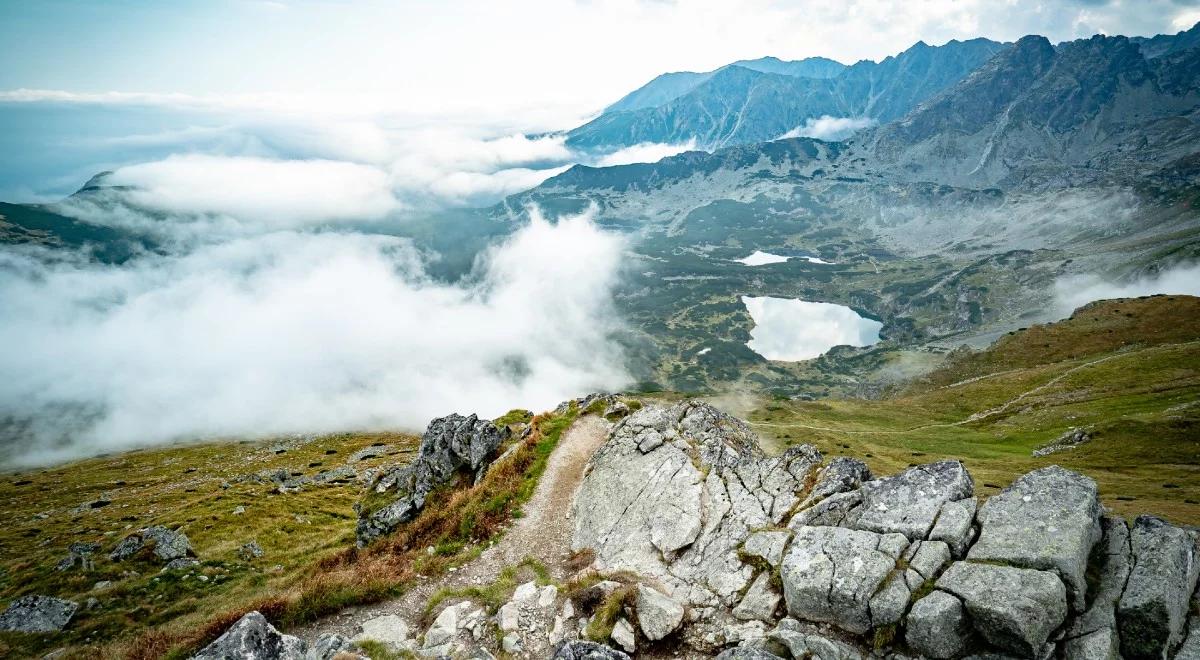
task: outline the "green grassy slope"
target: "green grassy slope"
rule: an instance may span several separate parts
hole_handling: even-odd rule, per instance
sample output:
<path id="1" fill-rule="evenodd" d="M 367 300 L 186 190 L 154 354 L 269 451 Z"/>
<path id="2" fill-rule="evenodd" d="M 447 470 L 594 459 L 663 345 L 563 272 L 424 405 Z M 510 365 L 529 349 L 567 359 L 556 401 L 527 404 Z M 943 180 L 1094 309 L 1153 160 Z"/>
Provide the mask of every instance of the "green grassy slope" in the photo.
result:
<path id="1" fill-rule="evenodd" d="M 1072 318 L 1011 333 L 984 352 L 955 355 L 946 365 L 885 400 L 771 401 L 755 409 L 749 418 L 766 440 L 782 445 L 810 442 L 828 454 L 862 457 L 878 472 L 887 475 L 911 464 L 960 457 L 974 474 L 980 495 L 992 494 L 1025 471 L 1056 463 L 1096 478 L 1105 504 L 1121 514 L 1155 513 L 1181 523 L 1200 524 L 1200 299 L 1186 296 L 1157 296 L 1148 298 L 1105 301 L 1078 310 Z M 1030 453 L 1076 427 L 1086 429 L 1094 439 L 1076 448 L 1036 459 Z"/>

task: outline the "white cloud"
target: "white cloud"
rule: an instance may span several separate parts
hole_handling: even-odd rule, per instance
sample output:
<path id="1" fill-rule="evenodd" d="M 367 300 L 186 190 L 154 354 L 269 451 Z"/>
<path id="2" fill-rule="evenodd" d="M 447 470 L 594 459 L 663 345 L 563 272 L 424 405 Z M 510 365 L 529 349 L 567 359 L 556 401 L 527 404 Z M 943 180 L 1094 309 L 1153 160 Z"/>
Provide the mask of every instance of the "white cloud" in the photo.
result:
<path id="1" fill-rule="evenodd" d="M 129 198 L 137 205 L 154 211 L 223 215 L 246 221 L 281 227 L 301 226 L 333 221 L 378 218 L 396 209 L 399 203 L 390 190 L 387 173 L 374 167 L 352 163 L 323 160 L 283 161 L 249 157 L 228 157 L 201 155 L 179 155 L 160 161 L 124 167 L 113 173 L 108 181 L 114 185 L 130 187 Z"/>
<path id="2" fill-rule="evenodd" d="M 688 151 L 696 150 L 696 142 L 694 138 L 685 143 L 672 144 L 664 143 L 642 143 L 621 149 L 598 159 L 593 165 L 604 167 L 636 163 L 653 163 L 674 155 Z"/>
<path id="3" fill-rule="evenodd" d="M 12 250 L 0 254 L 0 417 L 32 418 L 25 445 L 5 448 L 18 463 L 33 463 L 183 439 L 373 428 L 421 429 L 430 418 L 456 411 L 496 415 L 516 406 L 543 408 L 591 390 L 621 388 L 627 381 L 620 350 L 611 337 L 619 327 L 610 302 L 622 255 L 622 238 L 599 230 L 586 214 L 550 224 L 534 211 L 531 223 L 486 255 L 471 285 L 438 284 L 424 276 L 417 254 L 402 239 L 354 234 L 279 232 L 206 246 L 180 256 L 144 256 L 123 267 L 66 261 L 48 262 Z"/>
<path id="4" fill-rule="evenodd" d="M 1077 308 L 1093 301 L 1118 298 L 1128 298 L 1159 294 L 1200 296 L 1200 264 L 1178 266 L 1156 274 L 1139 277 L 1130 280 L 1120 281 L 1091 274 L 1064 277 L 1055 282 L 1056 311 L 1063 317 L 1070 315 Z"/>
<path id="5" fill-rule="evenodd" d="M 784 139 L 800 137 L 808 137 L 831 141 L 845 140 L 856 132 L 875 124 L 875 120 L 865 117 L 833 117 L 826 114 L 820 117 L 807 119 L 803 126 L 793 129 L 780 136 L 778 139 Z"/>

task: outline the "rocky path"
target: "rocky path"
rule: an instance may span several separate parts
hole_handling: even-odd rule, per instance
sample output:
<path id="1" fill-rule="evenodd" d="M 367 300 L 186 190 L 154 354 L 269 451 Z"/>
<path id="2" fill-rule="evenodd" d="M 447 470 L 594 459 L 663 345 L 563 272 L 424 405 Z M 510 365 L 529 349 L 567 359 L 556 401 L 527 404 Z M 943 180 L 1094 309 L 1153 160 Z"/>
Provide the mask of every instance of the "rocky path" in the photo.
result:
<path id="1" fill-rule="evenodd" d="M 385 615 L 397 615 L 413 626 L 420 618 L 431 595 L 440 589 L 489 584 L 495 580 L 503 569 L 531 557 L 543 563 L 557 579 L 565 577 L 564 561 L 570 554 L 571 523 L 569 516 L 572 499 L 582 480 L 585 467 L 592 454 L 606 439 L 610 424 L 596 416 L 588 415 L 577 420 L 562 436 L 532 497 L 523 509 L 524 515 L 503 535 L 498 543 L 482 553 L 478 558 L 455 571 L 422 583 L 397 599 L 373 605 L 348 609 L 309 625 L 289 632 L 312 644 L 323 633 L 339 633 L 350 638 L 359 633 L 363 622 Z"/>

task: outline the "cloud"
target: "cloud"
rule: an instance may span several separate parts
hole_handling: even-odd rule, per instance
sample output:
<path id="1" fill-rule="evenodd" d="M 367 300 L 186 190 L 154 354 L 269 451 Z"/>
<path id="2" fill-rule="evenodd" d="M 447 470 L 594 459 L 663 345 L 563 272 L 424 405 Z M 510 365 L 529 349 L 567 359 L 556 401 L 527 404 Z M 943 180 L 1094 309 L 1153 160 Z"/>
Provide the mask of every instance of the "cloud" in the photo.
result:
<path id="1" fill-rule="evenodd" d="M 875 124 L 875 120 L 865 117 L 835 117 L 828 115 L 824 115 L 818 118 L 806 120 L 805 124 L 781 135 L 778 139 L 786 139 L 800 137 L 808 137 L 831 141 L 845 140 L 856 132 Z"/>
<path id="2" fill-rule="evenodd" d="M 421 429 L 430 418 L 455 411 L 497 415 L 515 406 L 543 408 L 587 391 L 621 388 L 628 380 L 614 335 L 620 328 L 611 300 L 622 257 L 623 238 L 596 228 L 587 213 L 550 223 L 533 210 L 531 222 L 483 256 L 469 284 L 434 283 L 424 274 L 418 254 L 402 239 L 361 234 L 276 232 L 204 246 L 182 255 L 146 255 L 120 268 L 10 249 L 0 255 L 0 419 L 16 420 L 15 444 L 0 447 L 10 463 L 32 464 L 177 440 L 376 428 Z"/>
<path id="3" fill-rule="evenodd" d="M 396 209 L 400 203 L 391 192 L 387 174 L 378 168 L 353 163 L 323 160 L 281 161 L 261 158 L 200 155 L 179 155 L 159 161 L 120 168 L 109 177 L 108 184 L 129 187 L 128 198 L 136 205 L 154 211 L 221 215 L 277 227 L 293 227 L 336 221 L 378 218 Z"/>
<path id="4" fill-rule="evenodd" d="M 837 345 L 866 346 L 879 342 L 880 322 L 861 317 L 850 308 L 836 304 L 780 298 L 742 296 L 742 301 L 755 324 L 750 333 L 752 339 L 746 344 L 750 349 L 769 360 L 797 361 L 815 358 Z"/>
<path id="5" fill-rule="evenodd" d="M 636 163 L 652 163 L 657 162 L 665 158 L 696 149 L 696 142 L 694 138 L 685 143 L 674 144 L 662 143 L 642 143 L 621 149 L 598 159 L 593 164 L 600 167 L 604 167 Z"/>
<path id="6" fill-rule="evenodd" d="M 1200 264 L 1177 266 L 1155 274 L 1138 277 L 1130 280 L 1120 281 L 1093 274 L 1076 275 L 1060 278 L 1055 283 L 1056 312 L 1062 317 L 1068 316 L 1078 307 L 1099 300 L 1136 297 L 1159 294 L 1200 296 Z"/>

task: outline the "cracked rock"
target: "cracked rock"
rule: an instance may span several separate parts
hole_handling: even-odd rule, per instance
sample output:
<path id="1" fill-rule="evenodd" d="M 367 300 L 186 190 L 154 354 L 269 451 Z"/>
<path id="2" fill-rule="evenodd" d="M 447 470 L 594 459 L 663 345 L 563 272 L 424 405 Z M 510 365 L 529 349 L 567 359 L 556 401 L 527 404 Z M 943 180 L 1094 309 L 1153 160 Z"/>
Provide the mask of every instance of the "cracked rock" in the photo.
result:
<path id="1" fill-rule="evenodd" d="M 1055 573 L 999 565 L 956 562 L 949 567 L 936 582 L 937 588 L 949 592 L 962 600 L 977 632 L 993 645 L 1025 657 L 1036 656 L 1052 633 L 1065 619 L 1067 612 L 1067 599 L 1065 586 Z"/>
<path id="2" fill-rule="evenodd" d="M 946 502 L 968 498 L 973 495 L 973 480 L 960 461 L 941 461 L 910 468 L 897 475 L 863 483 L 860 489 L 863 499 L 861 512 L 854 526 L 859 529 L 879 533 L 900 533 L 913 540 L 926 539 L 942 507 Z"/>

